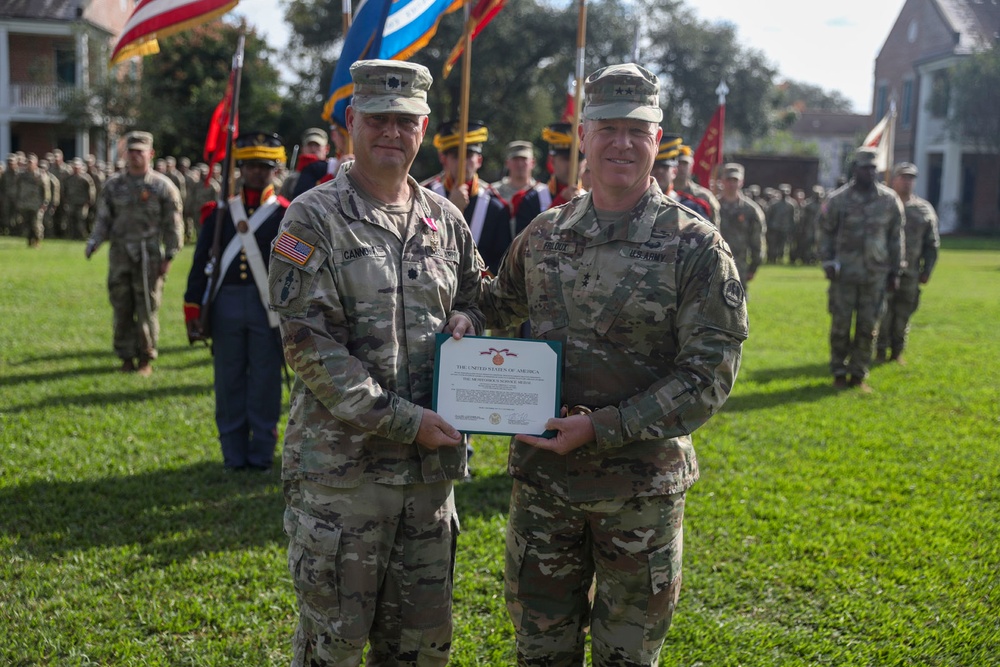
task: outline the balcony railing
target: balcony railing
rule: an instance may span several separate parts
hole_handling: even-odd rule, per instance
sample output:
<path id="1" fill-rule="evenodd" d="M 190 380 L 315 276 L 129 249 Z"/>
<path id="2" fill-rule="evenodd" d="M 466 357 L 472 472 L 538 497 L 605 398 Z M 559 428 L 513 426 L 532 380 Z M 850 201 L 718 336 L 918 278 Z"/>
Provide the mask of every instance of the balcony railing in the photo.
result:
<path id="1" fill-rule="evenodd" d="M 59 112 L 60 105 L 71 99 L 76 86 L 68 84 L 11 84 L 10 89 L 10 102 L 13 109 L 34 110 L 49 112 Z"/>

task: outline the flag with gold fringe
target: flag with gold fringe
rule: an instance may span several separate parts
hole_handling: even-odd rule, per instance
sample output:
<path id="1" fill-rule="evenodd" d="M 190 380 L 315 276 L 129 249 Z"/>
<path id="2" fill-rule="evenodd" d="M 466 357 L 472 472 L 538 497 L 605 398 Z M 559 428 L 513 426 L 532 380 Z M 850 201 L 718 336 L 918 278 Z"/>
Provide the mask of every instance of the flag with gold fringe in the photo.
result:
<path id="1" fill-rule="evenodd" d="M 237 5 L 240 0 L 139 0 L 128 19 L 120 37 L 113 50 L 110 61 L 112 65 L 132 57 L 154 54 L 159 52 L 158 40 L 211 20 L 223 15 Z"/>

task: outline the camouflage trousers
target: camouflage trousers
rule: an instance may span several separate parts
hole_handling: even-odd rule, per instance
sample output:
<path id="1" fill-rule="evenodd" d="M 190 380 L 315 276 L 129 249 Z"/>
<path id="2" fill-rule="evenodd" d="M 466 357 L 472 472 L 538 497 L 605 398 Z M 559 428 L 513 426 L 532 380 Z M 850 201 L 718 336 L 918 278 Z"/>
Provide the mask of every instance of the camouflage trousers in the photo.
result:
<path id="1" fill-rule="evenodd" d="M 18 228 L 25 233 L 29 243 L 36 242 L 43 240 L 45 235 L 44 220 L 44 211 L 31 208 L 26 209 L 20 209 L 18 212 Z"/>
<path id="2" fill-rule="evenodd" d="M 830 345 L 831 351 L 830 370 L 835 377 L 851 376 L 862 379 L 867 377 L 872 358 L 873 348 L 884 304 L 885 287 L 881 279 L 868 283 L 856 283 L 834 280 L 830 282 L 828 307 L 831 317 Z M 852 321 L 854 325 L 853 339 L 851 333 Z"/>
<path id="3" fill-rule="evenodd" d="M 886 304 L 879 328 L 877 343 L 877 350 L 881 353 L 890 349 L 894 355 L 900 354 L 904 349 L 908 340 L 910 319 L 918 307 L 920 295 L 919 282 L 917 276 L 906 275 L 901 278 L 900 286 L 897 290 L 886 297 Z"/>
<path id="4" fill-rule="evenodd" d="M 451 608 L 458 523 L 452 481 L 429 484 L 395 486 L 369 483 L 355 488 L 334 488 L 306 481 L 288 481 L 285 487 L 286 508 L 283 527 L 290 539 L 288 560 L 299 607 L 299 620 L 293 641 L 294 650 L 293 667 L 360 666 L 366 643 L 370 646 L 365 660 L 367 667 L 400 666 L 444 666 L 449 658 L 453 628 Z"/>
<path id="5" fill-rule="evenodd" d="M 122 359 L 156 359 L 159 330 L 158 313 L 162 298 L 164 278 L 159 275 L 161 259 L 158 254 L 150 253 L 145 269 L 146 275 L 145 282 L 143 275 L 144 268 L 142 262 L 133 260 L 123 247 L 112 245 L 109 255 L 108 291 L 113 311 L 113 346 L 118 357 Z"/>
<path id="6" fill-rule="evenodd" d="M 594 667 L 630 667 L 656 664 L 680 593 L 685 494 L 571 503 L 515 479 L 512 492 L 506 540 L 505 593 L 507 608 L 515 630 L 518 665 L 544 667 L 583 666 L 586 631 L 590 625 L 592 657 Z M 596 587 L 592 602 L 588 594 L 596 577 Z"/>

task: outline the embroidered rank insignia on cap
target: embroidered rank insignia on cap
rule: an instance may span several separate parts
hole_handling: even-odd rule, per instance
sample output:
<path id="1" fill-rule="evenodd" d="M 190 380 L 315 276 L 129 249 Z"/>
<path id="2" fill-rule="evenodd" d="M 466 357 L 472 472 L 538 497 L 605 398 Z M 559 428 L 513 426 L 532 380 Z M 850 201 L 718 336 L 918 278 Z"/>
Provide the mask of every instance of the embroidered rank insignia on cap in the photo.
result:
<path id="1" fill-rule="evenodd" d="M 276 240 L 274 246 L 274 251 L 300 265 L 304 266 L 314 250 L 314 246 L 287 232 L 282 232 Z"/>

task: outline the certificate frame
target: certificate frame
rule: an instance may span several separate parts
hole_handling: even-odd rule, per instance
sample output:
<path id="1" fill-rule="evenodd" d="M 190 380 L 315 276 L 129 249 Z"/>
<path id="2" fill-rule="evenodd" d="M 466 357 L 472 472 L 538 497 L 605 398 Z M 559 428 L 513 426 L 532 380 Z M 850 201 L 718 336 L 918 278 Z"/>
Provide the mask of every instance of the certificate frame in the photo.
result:
<path id="1" fill-rule="evenodd" d="M 547 420 L 560 414 L 563 355 L 562 342 L 536 339 L 464 336 L 460 341 L 445 333 L 437 333 L 435 342 L 436 346 L 433 389 L 433 409 L 460 432 L 499 435 L 529 434 L 548 437 L 552 434 L 544 429 Z"/>

